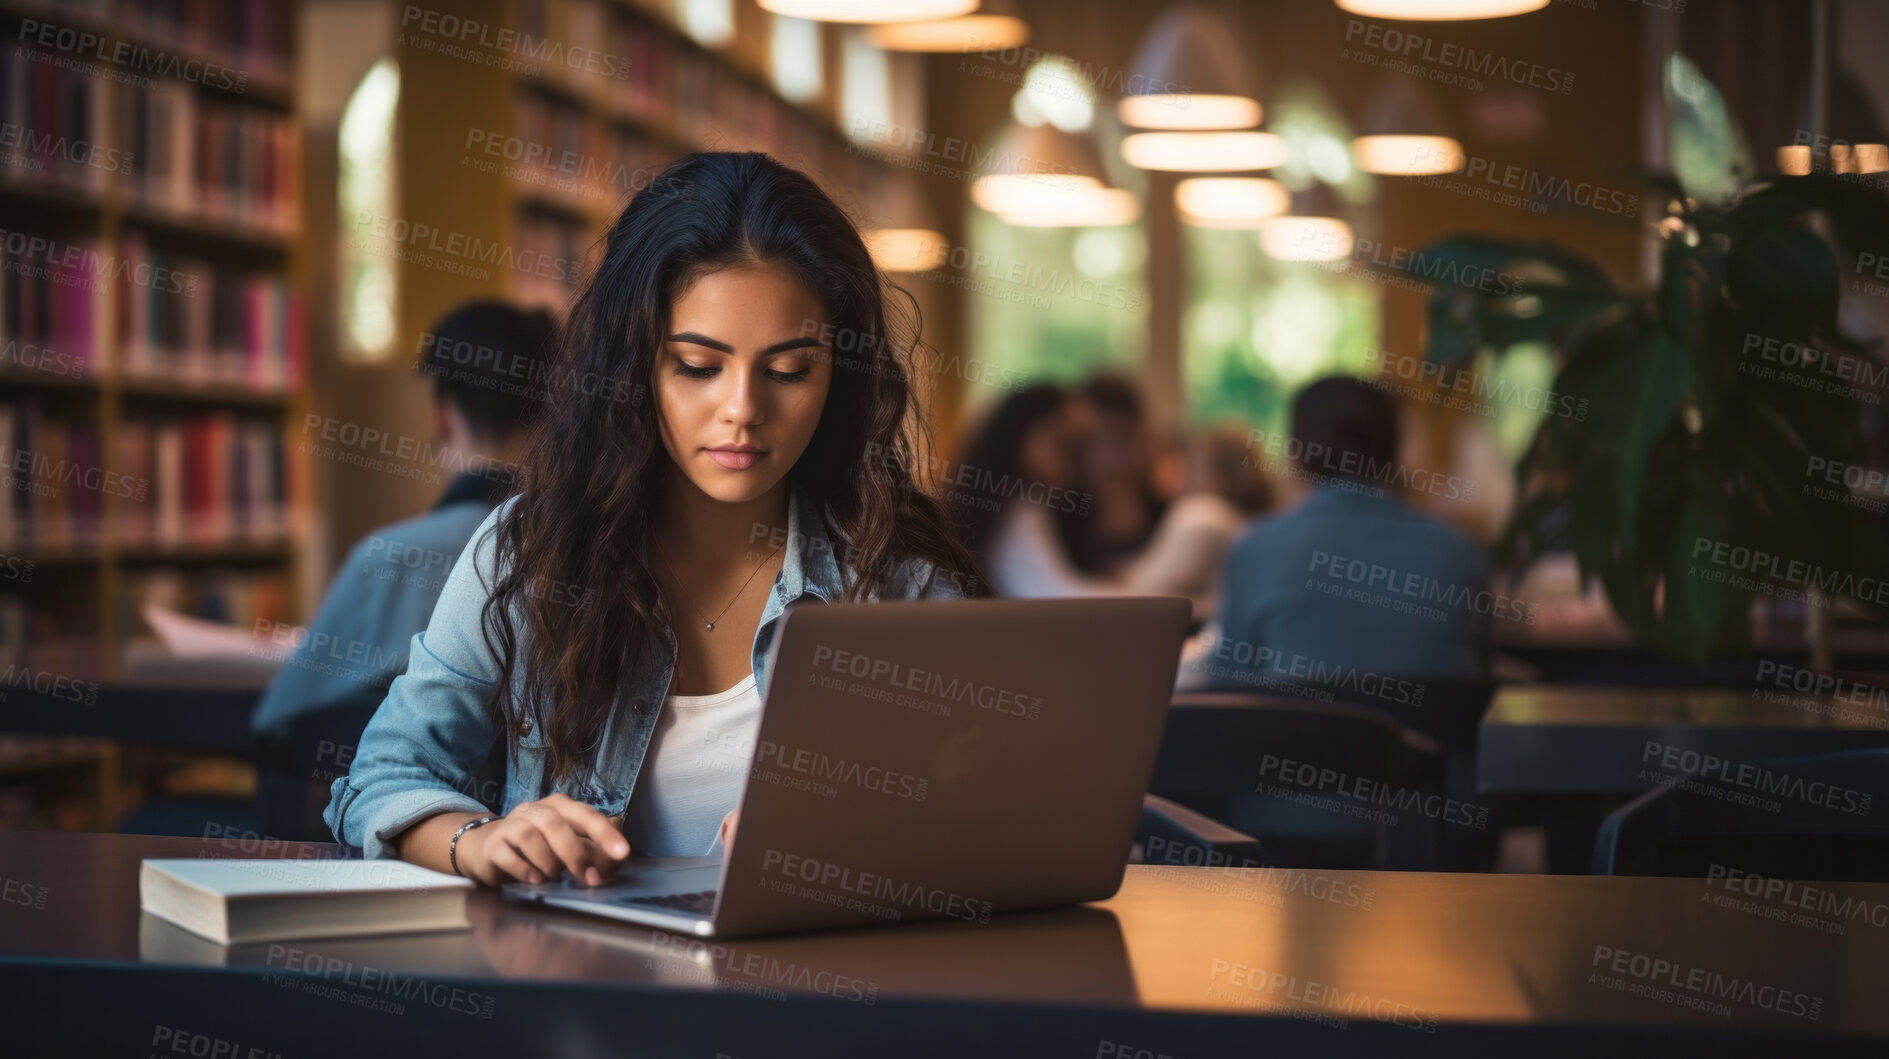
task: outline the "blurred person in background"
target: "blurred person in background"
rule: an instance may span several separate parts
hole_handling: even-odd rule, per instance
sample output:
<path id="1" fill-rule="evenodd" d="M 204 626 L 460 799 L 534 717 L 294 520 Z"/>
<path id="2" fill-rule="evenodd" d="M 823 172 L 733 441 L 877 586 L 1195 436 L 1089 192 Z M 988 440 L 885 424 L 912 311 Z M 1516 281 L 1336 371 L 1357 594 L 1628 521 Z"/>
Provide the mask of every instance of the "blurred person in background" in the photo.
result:
<path id="1" fill-rule="evenodd" d="M 476 300 L 455 307 L 424 337 L 419 372 L 431 378 L 433 429 L 437 464 L 459 472 L 427 512 L 374 530 L 354 546 L 339 567 L 307 632 L 266 689 L 251 720 L 254 731 L 282 730 L 290 720 L 328 706 L 383 692 L 403 668 L 409 643 L 426 625 L 452 567 L 477 527 L 516 484 L 514 473 L 531 417 L 538 408 L 557 334 L 554 320 L 543 310 L 524 310 L 496 300 Z"/>
<path id="2" fill-rule="evenodd" d="M 1057 532 L 1057 516 L 1092 517 L 1093 497 L 1072 489 L 1087 427 L 1087 408 L 1062 386 L 1038 383 L 1012 394 L 992 409 L 945 478 L 942 497 L 961 540 L 976 559 L 984 582 L 998 595 L 1017 599 L 1111 594 L 1107 581 L 1089 577 L 1074 565 Z"/>
<path id="3" fill-rule="evenodd" d="M 1057 527 L 1065 549 L 1078 570 L 1090 575 L 1120 575 L 1149 542 L 1164 511 L 1165 501 L 1155 488 L 1152 448 L 1141 397 L 1134 383 L 1116 374 L 1093 375 L 1075 394 L 1089 409 L 1073 489 L 1093 498 L 1093 511 L 1058 511 Z"/>
<path id="4" fill-rule="evenodd" d="M 1121 572 L 1123 587 L 1138 594 L 1186 596 L 1192 603 L 1196 622 L 1213 616 L 1228 551 L 1251 520 L 1268 512 L 1272 506 L 1272 489 L 1255 461 L 1250 458 L 1245 429 L 1222 426 L 1181 442 L 1177 460 L 1169 458 L 1176 446 L 1167 445 L 1157 463 L 1157 484 L 1172 475 L 1179 478 L 1169 491 L 1170 500 L 1146 548 Z"/>
<path id="5" fill-rule="evenodd" d="M 1364 380 L 1331 376 L 1310 385 L 1293 401 L 1291 431 L 1303 475 L 1315 483 L 1306 499 L 1291 511 L 1258 521 L 1234 543 L 1226 563 L 1217 628 L 1209 628 L 1203 652 L 1184 665 L 1180 686 L 1251 684 L 1255 676 L 1275 678 L 1285 674 L 1240 665 L 1263 647 L 1272 659 L 1305 659 L 1310 664 L 1383 674 L 1473 675 L 1481 671 L 1488 577 L 1484 548 L 1454 527 L 1412 508 L 1378 481 L 1387 476 L 1332 473 L 1336 467 L 1391 469 L 1399 455 L 1399 414 L 1394 399 Z"/>

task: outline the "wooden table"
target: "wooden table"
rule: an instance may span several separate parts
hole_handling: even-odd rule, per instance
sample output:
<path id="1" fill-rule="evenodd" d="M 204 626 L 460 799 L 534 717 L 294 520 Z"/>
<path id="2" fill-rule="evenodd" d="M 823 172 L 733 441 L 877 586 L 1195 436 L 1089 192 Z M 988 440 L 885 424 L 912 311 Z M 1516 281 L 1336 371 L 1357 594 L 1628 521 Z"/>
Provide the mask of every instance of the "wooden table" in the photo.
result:
<path id="1" fill-rule="evenodd" d="M 0 835 L 0 985 L 8 999 L 8 1054 L 371 1056 L 390 1055 L 991 1056 L 1422 1055 L 1677 1055 L 1881 1054 L 1889 1033 L 1889 885 L 1840 884 L 1834 890 L 1880 916 L 1844 923 L 1844 934 L 1789 922 L 1701 880 L 1134 867 L 1114 900 L 1055 913 L 712 944 L 572 914 L 508 905 L 488 891 L 472 897 L 472 931 L 220 948 L 138 912 L 136 874 L 142 856 L 325 856 L 333 847 L 50 833 Z"/>
<path id="2" fill-rule="evenodd" d="M 1664 766 L 1668 747 L 1741 763 L 1836 750 L 1889 745 L 1889 710 L 1830 697 L 1755 687 L 1647 688 L 1549 685 L 1507 685 L 1498 690 L 1480 726 L 1478 779 L 1481 791 L 1508 794 L 1638 794 L 1657 785 L 1672 770 Z"/>

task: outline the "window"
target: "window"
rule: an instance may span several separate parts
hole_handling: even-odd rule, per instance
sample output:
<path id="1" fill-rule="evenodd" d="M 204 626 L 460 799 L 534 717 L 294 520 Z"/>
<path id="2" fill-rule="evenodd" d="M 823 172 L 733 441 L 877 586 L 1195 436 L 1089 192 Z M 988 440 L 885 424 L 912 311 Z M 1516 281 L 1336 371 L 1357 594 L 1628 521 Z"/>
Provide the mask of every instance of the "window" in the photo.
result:
<path id="1" fill-rule="evenodd" d="M 399 91 L 399 67 L 390 59 L 382 58 L 365 74 L 346 104 L 339 128 L 339 203 L 341 217 L 391 217 L 394 213 L 395 184 L 393 138 Z M 360 363 L 384 363 L 394 350 L 398 288 L 396 259 L 373 251 L 381 248 L 357 238 L 343 238 L 339 248 L 343 333 L 340 352 L 344 360 Z"/>

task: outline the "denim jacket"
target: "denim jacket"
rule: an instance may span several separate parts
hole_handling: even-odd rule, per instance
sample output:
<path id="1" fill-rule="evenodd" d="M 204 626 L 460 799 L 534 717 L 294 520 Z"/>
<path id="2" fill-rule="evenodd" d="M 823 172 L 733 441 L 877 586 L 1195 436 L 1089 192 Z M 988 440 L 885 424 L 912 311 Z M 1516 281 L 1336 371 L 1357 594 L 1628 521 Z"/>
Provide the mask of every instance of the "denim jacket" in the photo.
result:
<path id="1" fill-rule="evenodd" d="M 395 856 L 390 840 L 425 818 L 444 812 L 510 812 L 516 805 L 560 792 L 616 817 L 626 810 L 674 672 L 676 641 L 672 630 L 666 628 L 660 665 L 627 679 L 603 727 L 590 767 L 547 787 L 545 765 L 549 750 L 540 731 L 526 731 L 514 756 L 507 754 L 503 792 L 474 778 L 494 748 L 497 735 L 483 708 L 500 670 L 481 633 L 481 613 L 492 584 L 496 546 L 495 524 L 515 498 L 488 515 L 454 566 L 424 632 L 413 636 L 406 672 L 395 679 L 360 740 L 348 773 L 334 781 L 324 819 L 340 842 L 361 848 L 368 859 Z M 824 603 L 843 599 L 841 573 L 832 542 L 813 503 L 792 485 L 785 556 L 754 636 L 751 659 L 759 693 L 766 693 L 766 662 L 780 618 L 789 606 L 809 599 Z M 967 595 L 961 575 L 921 561 L 907 561 L 867 599 L 958 599 Z"/>

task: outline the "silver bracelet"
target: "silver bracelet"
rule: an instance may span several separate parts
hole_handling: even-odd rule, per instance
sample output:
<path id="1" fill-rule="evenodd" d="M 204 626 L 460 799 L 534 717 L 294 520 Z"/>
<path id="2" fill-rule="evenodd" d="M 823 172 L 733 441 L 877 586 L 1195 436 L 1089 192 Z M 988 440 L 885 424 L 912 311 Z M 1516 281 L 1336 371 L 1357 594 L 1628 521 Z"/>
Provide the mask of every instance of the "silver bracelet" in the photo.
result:
<path id="1" fill-rule="evenodd" d="M 488 815 L 481 818 L 477 818 L 468 821 L 458 828 L 452 837 L 449 844 L 449 862 L 455 875 L 463 877 L 463 873 L 458 869 L 456 859 L 456 849 L 459 839 L 468 831 L 498 819 L 498 815 Z"/>

